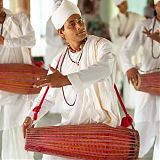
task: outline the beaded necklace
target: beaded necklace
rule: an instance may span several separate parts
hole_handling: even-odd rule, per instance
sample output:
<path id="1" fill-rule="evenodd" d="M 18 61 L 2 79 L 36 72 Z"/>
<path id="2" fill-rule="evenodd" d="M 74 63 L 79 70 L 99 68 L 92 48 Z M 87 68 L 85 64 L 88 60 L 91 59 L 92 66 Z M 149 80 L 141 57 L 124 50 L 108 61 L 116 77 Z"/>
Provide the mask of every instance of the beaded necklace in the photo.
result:
<path id="1" fill-rule="evenodd" d="M 160 57 L 160 52 L 159 55 L 156 57 L 154 54 L 154 50 L 153 52 L 154 44 L 153 39 L 151 39 L 151 46 L 152 58 L 157 59 Z M 156 20 L 156 16 L 154 19 L 152 30 L 152 34 L 154 31 Z"/>
<path id="2" fill-rule="evenodd" d="M 71 57 L 70 52 L 69 54 L 69 49 L 67 49 L 67 51 L 69 58 L 71 61 L 72 62 L 76 64 L 78 66 L 79 66 L 80 61 L 82 57 L 83 51 L 83 49 L 79 57 L 78 61 L 73 60 Z"/>
<path id="3" fill-rule="evenodd" d="M 77 52 L 72 50 L 72 49 L 68 44 L 68 46 L 66 50 L 63 58 L 61 64 L 60 68 L 60 72 L 62 72 L 62 67 L 64 60 L 66 56 L 67 53 L 69 57 L 69 58 L 71 61 L 72 62 L 76 64 L 78 67 L 80 62 L 80 61 L 82 57 L 83 51 L 83 49 L 82 49 L 87 39 L 87 37 L 83 42 L 80 47 L 80 51 L 81 49 L 82 51 L 79 58 L 77 62 L 72 59 L 70 55 L 69 50 L 71 50 L 73 52 Z M 67 105 L 72 106 L 74 106 L 76 102 L 77 98 L 77 93 L 74 101 L 74 102 L 70 104 L 67 100 L 65 95 L 64 88 L 65 87 L 62 87 L 62 91 L 63 97 Z"/>
<path id="4" fill-rule="evenodd" d="M 62 87 L 62 91 L 63 97 L 68 106 L 74 106 L 76 102 L 77 98 L 77 94 L 76 93 L 76 97 L 73 103 L 71 104 L 67 101 L 64 90 L 64 87 Z M 67 53 L 69 49 L 67 48 L 65 52 L 64 56 L 62 60 L 60 68 L 60 72 L 62 72 L 62 66 Z"/>

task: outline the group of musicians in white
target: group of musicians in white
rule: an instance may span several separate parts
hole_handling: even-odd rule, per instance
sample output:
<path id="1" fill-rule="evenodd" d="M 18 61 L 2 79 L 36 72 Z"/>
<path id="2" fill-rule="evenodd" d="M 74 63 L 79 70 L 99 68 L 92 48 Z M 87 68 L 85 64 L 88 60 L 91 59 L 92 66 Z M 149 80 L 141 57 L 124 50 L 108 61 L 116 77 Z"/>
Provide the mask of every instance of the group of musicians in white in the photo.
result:
<path id="1" fill-rule="evenodd" d="M 155 72 L 159 72 L 160 68 L 160 0 L 154 0 L 154 4 L 156 15 L 151 19 L 146 19 L 138 14 L 128 11 L 128 5 L 126 0 L 113 0 L 119 10 L 119 14 L 110 21 L 109 26 L 111 41 L 95 35 L 88 35 L 84 21 L 83 21 L 81 12 L 77 6 L 70 0 L 53 0 L 55 9 L 50 19 L 50 23 L 55 27 L 54 30 L 65 43 L 61 45 L 58 49 L 55 47 L 58 52 L 57 56 L 52 59 L 47 76 L 42 77 L 38 77 L 33 87 L 38 88 L 43 87 L 38 95 L 25 95 L 12 93 L 0 90 L 0 128 L 2 132 L 2 143 L 1 160 L 17 160 L 21 159 L 26 160 L 34 159 L 34 153 L 25 151 L 25 135 L 26 129 L 35 123 L 33 117 L 34 113 L 33 110 L 40 102 L 47 87 L 50 87 L 37 118 L 36 123 L 49 112 L 53 113 L 57 113 L 61 115 L 61 121 L 58 125 L 82 124 L 93 123 L 104 123 L 112 127 L 116 127 L 120 125 L 121 120 L 118 102 L 114 88 L 115 82 L 120 90 L 124 90 L 124 102 L 129 106 L 134 107 L 134 125 L 140 136 L 140 143 L 139 158 L 143 158 L 153 146 L 153 160 L 160 160 L 160 92 L 156 95 L 145 92 L 135 91 L 133 85 L 138 83 L 139 74 Z M 20 63 L 31 64 L 31 58 L 29 52 L 36 42 L 34 30 L 25 14 L 13 14 L 8 10 L 3 8 L 3 0 L 0 0 L 0 64 Z M 71 159 L 59 156 L 49 155 L 44 154 L 42 158 L 46 160 Z"/>

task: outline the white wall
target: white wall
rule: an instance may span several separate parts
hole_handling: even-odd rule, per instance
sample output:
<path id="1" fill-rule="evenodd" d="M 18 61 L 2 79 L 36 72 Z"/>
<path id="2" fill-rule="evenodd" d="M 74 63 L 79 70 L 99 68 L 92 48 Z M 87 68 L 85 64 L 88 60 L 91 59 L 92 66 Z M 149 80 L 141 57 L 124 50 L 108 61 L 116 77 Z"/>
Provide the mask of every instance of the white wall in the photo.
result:
<path id="1" fill-rule="evenodd" d="M 43 56 L 45 51 L 45 41 L 46 23 L 47 21 L 52 14 L 53 4 L 53 0 L 30 0 L 31 12 L 31 21 L 32 25 L 35 30 L 36 40 L 36 44 L 32 49 L 32 56 Z"/>

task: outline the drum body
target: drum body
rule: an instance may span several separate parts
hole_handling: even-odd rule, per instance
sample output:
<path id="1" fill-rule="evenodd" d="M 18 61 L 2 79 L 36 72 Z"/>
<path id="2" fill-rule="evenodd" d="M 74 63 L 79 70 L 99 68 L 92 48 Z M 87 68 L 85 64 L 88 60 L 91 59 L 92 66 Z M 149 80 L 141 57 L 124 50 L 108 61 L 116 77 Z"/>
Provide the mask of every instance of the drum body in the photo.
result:
<path id="1" fill-rule="evenodd" d="M 105 124 L 83 124 L 81 125 L 76 125 L 56 126 L 48 127 L 32 128 L 28 129 L 26 137 L 26 143 L 25 148 L 27 151 L 40 152 L 45 154 L 62 156 L 63 157 L 69 157 L 74 159 L 97 160 L 107 160 L 105 159 L 112 160 L 135 160 L 138 158 L 139 148 L 139 135 L 137 131 L 132 129 L 122 127 L 118 127 L 114 128 L 109 126 Z"/>
<path id="2" fill-rule="evenodd" d="M 151 73 L 145 74 L 140 74 L 138 77 L 138 85 L 135 84 L 134 86 L 136 90 L 149 93 L 155 95 L 160 95 L 160 72 L 155 72 Z"/>
<path id="3" fill-rule="evenodd" d="M 0 64 L 0 90 L 2 90 L 18 94 L 35 94 L 39 93 L 41 88 L 33 88 L 33 85 L 37 77 L 43 76 L 47 74 L 47 70 L 44 69 L 39 67 L 28 64 Z"/>

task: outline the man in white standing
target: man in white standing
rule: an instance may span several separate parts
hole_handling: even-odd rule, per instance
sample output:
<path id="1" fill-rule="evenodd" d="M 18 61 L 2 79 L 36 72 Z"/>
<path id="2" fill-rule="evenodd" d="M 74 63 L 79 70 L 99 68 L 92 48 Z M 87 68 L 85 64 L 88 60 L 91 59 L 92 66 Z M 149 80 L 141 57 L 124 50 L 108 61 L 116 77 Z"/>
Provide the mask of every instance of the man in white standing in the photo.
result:
<path id="1" fill-rule="evenodd" d="M 117 57 L 118 58 L 118 62 L 116 78 L 116 82 L 118 87 L 121 92 L 123 92 L 124 101 L 126 105 L 126 107 L 130 108 L 134 108 L 134 103 L 130 97 L 133 96 L 134 92 L 134 90 L 128 84 L 127 79 L 124 75 L 122 71 L 122 69 L 119 58 L 119 53 L 121 48 L 125 41 L 128 37 L 134 28 L 140 21 L 144 20 L 144 17 L 136 13 L 128 11 L 128 4 L 127 0 L 114 0 L 115 5 L 118 7 L 119 13 L 112 19 L 111 20 L 109 24 L 110 35 L 111 37 L 111 41 L 115 44 Z M 139 60 L 138 56 L 139 58 L 141 51 L 140 49 L 139 51 L 135 57 L 133 58 L 132 56 L 132 59 L 133 63 L 137 64 Z"/>
<path id="2" fill-rule="evenodd" d="M 49 111 L 54 109 L 57 105 L 61 110 L 62 120 L 60 125 L 70 124 L 101 123 L 105 123 L 111 126 L 117 126 L 120 122 L 119 111 L 117 103 L 117 98 L 115 94 L 114 87 L 114 83 L 116 60 L 113 51 L 112 43 L 106 39 L 91 35 L 87 35 L 86 27 L 82 19 L 81 14 L 79 8 L 68 0 L 63 0 L 62 2 L 55 12 L 53 13 L 52 20 L 59 34 L 69 45 L 61 52 L 57 56 L 53 61 L 52 66 L 55 69 L 60 57 L 60 60 L 58 70 L 52 70 L 49 75 L 41 78 L 37 82 L 36 87 L 50 85 L 51 87 L 48 92 L 43 104 L 42 109 L 39 113 L 39 118 L 40 118 Z M 30 116 L 25 119 L 24 124 L 24 130 L 31 125 L 33 112 L 31 112 Z M 34 102 L 33 107 L 37 106 L 44 93 L 45 87 L 41 91 L 39 95 Z M 50 156 L 45 155 L 43 159 L 58 159 L 62 160 L 62 157 Z"/>
<path id="3" fill-rule="evenodd" d="M 160 47 L 159 43 L 153 40 L 149 37 L 145 35 L 146 29 L 150 31 L 150 29 L 153 33 L 160 28 L 160 0 L 154 0 L 155 8 L 157 14 L 154 18 L 145 20 L 140 23 L 133 31 L 129 37 L 126 41 L 121 50 L 120 55 L 121 62 L 123 69 L 124 73 L 126 73 L 128 78 L 129 83 L 137 83 L 138 79 L 137 78 L 137 74 L 142 73 L 147 73 L 155 71 L 160 71 Z M 153 145 L 154 145 L 153 157 L 153 160 L 159 160 L 160 158 L 160 96 L 142 92 L 137 91 L 135 97 L 133 97 L 136 102 L 135 115 L 134 114 L 135 128 L 139 131 L 140 137 L 140 152 L 139 156 L 142 157 L 150 150 Z M 138 68 L 134 65 L 131 62 L 131 58 L 136 52 L 141 45 L 143 46 L 144 52 L 141 62 L 141 64 Z"/>
<path id="4" fill-rule="evenodd" d="M 0 130 L 2 130 L 2 146 L 1 159 L 9 160 L 10 159 L 18 160 L 19 159 L 33 159 L 33 154 L 27 152 L 20 146 L 24 145 L 24 141 L 22 131 L 22 123 L 26 114 L 29 110 L 31 106 L 32 98 L 31 96 L 23 95 L 16 94 L 3 91 L 0 91 Z M 26 15 L 22 14 L 12 14 L 10 11 L 3 8 L 3 0 L 0 0 L 0 64 L 7 63 L 31 63 L 31 60 L 28 48 L 31 48 L 35 43 L 35 39 L 34 32 Z"/>

